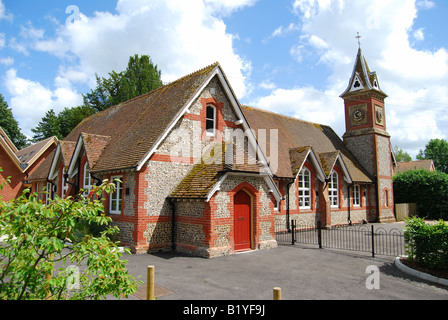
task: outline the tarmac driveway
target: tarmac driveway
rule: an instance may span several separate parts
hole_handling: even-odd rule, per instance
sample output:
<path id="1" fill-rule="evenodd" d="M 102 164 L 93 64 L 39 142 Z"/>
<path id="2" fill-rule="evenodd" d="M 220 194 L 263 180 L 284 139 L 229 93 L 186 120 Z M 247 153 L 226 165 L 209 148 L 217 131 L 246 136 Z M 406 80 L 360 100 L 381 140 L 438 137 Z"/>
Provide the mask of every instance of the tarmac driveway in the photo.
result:
<path id="1" fill-rule="evenodd" d="M 133 275 L 138 276 L 146 285 L 146 268 L 150 265 L 155 266 L 155 279 L 156 287 L 155 294 L 159 300 L 272 300 L 272 289 L 279 286 L 282 290 L 282 300 L 342 300 L 371 300 L 375 299 L 388 300 L 402 299 L 407 300 L 419 299 L 440 300 L 448 300 L 448 288 L 437 286 L 409 276 L 394 267 L 394 257 L 381 256 L 372 258 L 369 253 L 343 251 L 296 245 L 297 246 L 280 246 L 274 249 L 264 250 L 211 259 L 188 257 L 167 253 L 124 256 L 128 261 L 128 269 Z M 146 288 L 142 287 L 140 291 L 129 299 L 144 299 Z M 366 283 L 377 284 L 379 288 L 368 289 Z M 370 267 L 379 272 L 366 271 Z"/>

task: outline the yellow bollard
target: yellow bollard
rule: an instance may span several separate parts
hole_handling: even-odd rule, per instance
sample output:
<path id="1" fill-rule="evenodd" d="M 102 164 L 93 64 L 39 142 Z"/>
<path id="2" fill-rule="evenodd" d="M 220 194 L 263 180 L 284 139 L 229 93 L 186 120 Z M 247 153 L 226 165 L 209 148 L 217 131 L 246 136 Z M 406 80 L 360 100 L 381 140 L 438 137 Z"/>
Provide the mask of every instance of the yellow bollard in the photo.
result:
<path id="1" fill-rule="evenodd" d="M 276 286 L 273 290 L 273 299 L 276 300 L 281 300 L 281 288 L 277 287 Z"/>
<path id="2" fill-rule="evenodd" d="M 155 267 L 153 266 L 148 266 L 147 269 L 147 291 L 146 300 L 154 300 L 154 279 Z"/>

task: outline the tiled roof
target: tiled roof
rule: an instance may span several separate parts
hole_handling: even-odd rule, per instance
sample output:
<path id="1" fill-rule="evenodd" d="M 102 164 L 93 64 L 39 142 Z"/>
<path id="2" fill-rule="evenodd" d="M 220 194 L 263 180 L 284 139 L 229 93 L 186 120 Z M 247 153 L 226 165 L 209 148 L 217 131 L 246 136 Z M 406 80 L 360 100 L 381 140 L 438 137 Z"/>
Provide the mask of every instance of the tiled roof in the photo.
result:
<path id="1" fill-rule="evenodd" d="M 273 173 L 278 177 L 293 178 L 297 173 L 294 169 L 295 163 L 299 164 L 301 160 L 299 153 L 295 158 L 291 157 L 290 149 L 302 150 L 304 153 L 305 149 L 311 147 L 318 158 L 324 172 L 329 175 L 328 169 L 322 160 L 331 161 L 338 153 L 343 160 L 350 175 L 351 181 L 369 183 L 372 181 L 366 172 L 351 153 L 337 134 L 328 126 L 313 123 L 259 109 L 246 106 L 242 106 L 243 112 L 251 128 L 257 131 L 261 129 L 266 130 L 266 149 L 269 150 L 277 146 L 270 146 L 270 130 L 278 130 L 278 166 L 277 171 Z"/>
<path id="2" fill-rule="evenodd" d="M 229 148 L 230 144 L 218 143 L 211 148 L 213 150 L 208 158 L 203 158 L 200 163 L 196 164 L 189 173 L 175 189 L 170 196 L 172 198 L 198 198 L 202 199 L 206 198 L 209 193 L 218 181 L 225 173 L 234 172 L 254 173 L 255 174 L 266 173 L 266 167 L 253 159 L 247 151 L 241 152 L 237 145 L 233 145 L 233 148 Z M 229 155 L 233 155 L 231 159 Z"/>
<path id="3" fill-rule="evenodd" d="M 204 83 L 220 64 L 216 63 L 148 93 L 107 109 L 84 120 L 67 136 L 66 141 L 77 141 L 81 133 L 110 137 L 110 141 L 104 149 L 102 154 L 91 168 L 93 172 L 98 172 L 132 168 L 136 168 L 160 138 L 177 117 L 184 107 L 195 95 Z"/>
<path id="4" fill-rule="evenodd" d="M 60 141 L 60 146 L 61 146 L 63 162 L 66 167 L 70 164 L 71 158 L 75 149 L 76 145 L 76 142 L 72 141 Z"/>
<path id="5" fill-rule="evenodd" d="M 403 172 L 409 170 L 424 169 L 432 171 L 434 170 L 434 165 L 433 160 L 418 160 L 418 161 L 398 162 L 397 171 L 398 172 Z"/>
<path id="6" fill-rule="evenodd" d="M 291 148 L 289 151 L 290 159 L 291 171 L 293 176 L 295 176 L 299 173 L 303 166 L 312 147 L 308 146 L 304 146 L 306 147 L 296 148 Z"/>
<path id="7" fill-rule="evenodd" d="M 90 168 L 94 168 L 97 162 L 111 139 L 111 137 L 85 133 L 82 133 L 81 135 L 83 142 L 85 151 L 87 156 L 87 160 Z"/>
<path id="8" fill-rule="evenodd" d="M 17 158 L 19 159 L 21 163 L 26 164 L 27 164 L 29 168 L 45 150 L 53 144 L 57 145 L 57 138 L 55 137 L 50 137 L 35 144 L 18 151 L 16 153 Z"/>
<path id="9" fill-rule="evenodd" d="M 49 155 L 32 173 L 28 176 L 27 180 L 31 182 L 31 181 L 46 180 L 49 174 L 49 173 L 55 153 L 56 153 L 56 149 L 49 154 Z"/>

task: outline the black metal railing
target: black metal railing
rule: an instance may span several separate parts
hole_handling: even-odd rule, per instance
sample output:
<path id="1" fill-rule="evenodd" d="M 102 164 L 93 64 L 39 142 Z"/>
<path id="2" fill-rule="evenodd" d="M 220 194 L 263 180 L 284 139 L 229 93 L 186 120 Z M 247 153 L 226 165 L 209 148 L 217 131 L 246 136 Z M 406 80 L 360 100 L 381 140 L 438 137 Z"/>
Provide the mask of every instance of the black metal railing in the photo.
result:
<path id="1" fill-rule="evenodd" d="M 399 256 L 405 254 L 405 245 L 403 232 L 395 228 L 391 228 L 388 230 L 384 227 L 378 226 L 373 224 L 347 225 L 325 228 L 321 227 L 320 220 L 315 224 L 297 224 L 296 220 L 291 220 L 288 228 L 284 222 L 280 223 L 276 223 L 276 239 L 279 244 L 306 244 L 315 245 L 321 248 L 327 248 L 356 251 L 370 252 L 374 258 L 375 255 L 386 255 Z"/>

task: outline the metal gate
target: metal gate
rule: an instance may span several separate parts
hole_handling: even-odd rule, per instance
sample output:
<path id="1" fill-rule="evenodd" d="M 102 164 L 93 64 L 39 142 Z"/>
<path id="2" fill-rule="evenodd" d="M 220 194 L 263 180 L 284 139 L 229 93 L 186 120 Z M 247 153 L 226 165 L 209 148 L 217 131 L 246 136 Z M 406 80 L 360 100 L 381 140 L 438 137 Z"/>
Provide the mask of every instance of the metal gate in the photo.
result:
<path id="1" fill-rule="evenodd" d="M 388 229 L 385 227 L 372 224 L 364 224 L 348 226 L 340 226 L 328 228 L 322 228 L 319 220 L 316 225 L 298 224 L 295 220 L 291 220 L 288 226 L 283 223 L 277 223 L 275 229 L 277 242 L 281 245 L 307 244 L 311 245 L 315 245 L 321 248 L 327 248 L 356 251 L 370 252 L 373 256 L 378 255 L 399 256 L 405 254 L 405 246 L 404 235 L 402 231 L 396 228 L 392 228 Z"/>

